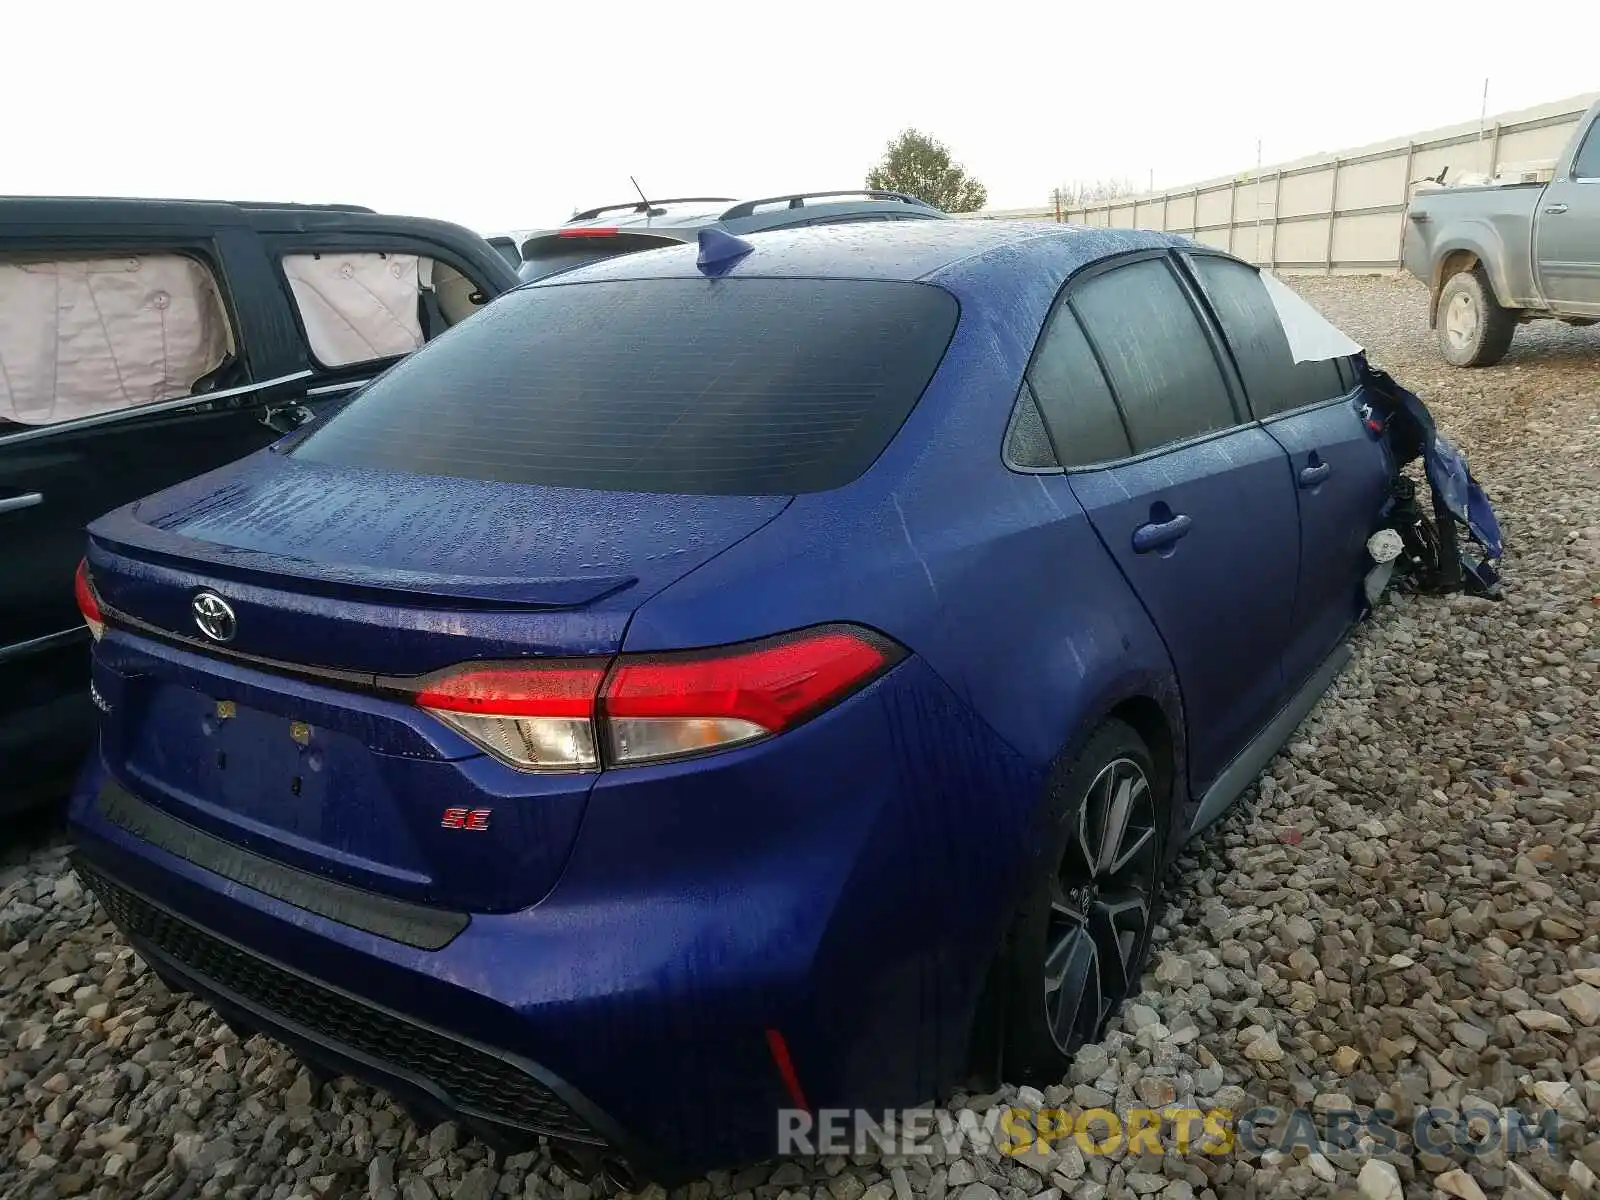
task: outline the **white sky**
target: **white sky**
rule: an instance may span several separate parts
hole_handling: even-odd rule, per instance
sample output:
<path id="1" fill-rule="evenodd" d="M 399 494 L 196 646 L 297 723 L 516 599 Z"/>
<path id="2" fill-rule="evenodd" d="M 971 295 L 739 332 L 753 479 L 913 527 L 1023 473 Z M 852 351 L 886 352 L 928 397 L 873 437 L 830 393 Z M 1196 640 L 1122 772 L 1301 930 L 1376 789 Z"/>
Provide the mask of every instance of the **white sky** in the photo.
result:
<path id="1" fill-rule="evenodd" d="M 954 5 L 938 0 L 737 0 L 522 4 L 443 0 L 417 6 L 346 1 L 0 0 L 5 69 L 0 72 L 0 194 L 102 194 L 347 202 L 457 221 L 484 232 L 560 223 L 577 207 L 631 199 L 630 173 L 652 194 L 755 195 L 859 185 L 889 138 L 909 124 L 940 138 L 989 189 L 991 208 L 1043 206 L 1057 183 L 1116 176 L 1170 186 L 1253 167 L 1259 136 L 1267 164 L 1477 118 L 1486 75 L 1491 115 L 1600 88 L 1600 2 L 1548 6 L 1462 0 L 1446 5 L 1374 0 L 1073 3 L 1069 0 Z"/>

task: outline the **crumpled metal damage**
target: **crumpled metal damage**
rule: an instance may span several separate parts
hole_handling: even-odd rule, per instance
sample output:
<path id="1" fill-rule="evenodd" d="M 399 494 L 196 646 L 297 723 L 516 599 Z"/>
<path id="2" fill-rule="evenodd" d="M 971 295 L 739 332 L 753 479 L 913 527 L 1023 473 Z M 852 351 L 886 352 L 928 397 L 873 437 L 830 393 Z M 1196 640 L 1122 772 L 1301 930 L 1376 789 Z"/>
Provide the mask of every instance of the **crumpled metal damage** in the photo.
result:
<path id="1" fill-rule="evenodd" d="M 1434 563 L 1424 584 L 1433 591 L 1467 591 L 1498 598 L 1499 573 L 1494 565 L 1503 555 L 1503 538 L 1491 503 L 1468 466 L 1465 455 L 1440 431 L 1423 401 L 1361 355 L 1355 359 L 1366 390 L 1382 408 L 1399 469 L 1420 456 L 1431 492 L 1435 521 Z M 1462 551 L 1457 529 L 1464 529 L 1476 550 Z"/>
<path id="2" fill-rule="evenodd" d="M 1466 590 L 1498 598 L 1499 575 L 1493 564 L 1503 556 L 1503 543 L 1497 518 L 1484 491 L 1470 471 L 1464 454 L 1439 430 L 1424 401 L 1367 360 L 1363 348 L 1273 274 L 1261 270 L 1261 278 L 1284 329 L 1295 363 L 1348 357 L 1355 360 L 1362 385 L 1378 407 L 1366 416 L 1373 431 L 1387 430 L 1398 470 L 1421 457 L 1432 497 L 1435 520 L 1430 529 L 1415 533 L 1410 527 L 1421 518 L 1405 480 L 1397 479 L 1396 489 L 1379 515 L 1380 526 L 1396 517 L 1408 552 L 1403 558 L 1429 591 Z M 1396 560 L 1378 561 L 1367 579 L 1367 599 L 1371 605 L 1396 569 Z M 1478 551 L 1462 553 L 1456 526 L 1464 528 Z"/>

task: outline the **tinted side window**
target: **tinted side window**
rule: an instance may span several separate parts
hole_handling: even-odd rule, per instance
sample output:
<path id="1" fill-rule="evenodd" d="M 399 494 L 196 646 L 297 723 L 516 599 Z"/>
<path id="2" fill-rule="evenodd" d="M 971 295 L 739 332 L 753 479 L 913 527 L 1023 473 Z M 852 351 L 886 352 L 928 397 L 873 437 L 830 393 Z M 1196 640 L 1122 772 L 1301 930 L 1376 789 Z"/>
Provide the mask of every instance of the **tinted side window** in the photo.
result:
<path id="1" fill-rule="evenodd" d="M 1044 426 L 1034 394 L 1025 380 L 1020 391 L 1006 440 L 1005 459 L 1008 464 L 1021 468 L 1044 469 L 1059 467 L 1059 463 Z"/>
<path id="2" fill-rule="evenodd" d="M 1029 380 L 1063 467 L 1071 467 L 1124 458 L 1132 453 L 1127 432 L 1109 387 L 1078 322 L 1068 306 L 1059 304 L 1051 315 L 1029 371 Z"/>
<path id="3" fill-rule="evenodd" d="M 1224 379 L 1209 343 L 1184 291 L 1164 259 L 1145 259 L 1089 279 L 1072 293 L 1072 305 L 1100 356 L 1126 420 L 1135 451 L 1142 451 L 1236 424 Z"/>
<path id="4" fill-rule="evenodd" d="M 1572 174 L 1573 179 L 1600 179 L 1600 119 L 1590 127 L 1584 142 L 1575 158 Z"/>
<path id="5" fill-rule="evenodd" d="M 1346 390 L 1335 361 L 1296 363 L 1274 306 L 1257 270 L 1239 262 L 1212 256 L 1196 256 L 1190 260 L 1230 345 L 1255 415 L 1261 418 L 1339 396 Z"/>

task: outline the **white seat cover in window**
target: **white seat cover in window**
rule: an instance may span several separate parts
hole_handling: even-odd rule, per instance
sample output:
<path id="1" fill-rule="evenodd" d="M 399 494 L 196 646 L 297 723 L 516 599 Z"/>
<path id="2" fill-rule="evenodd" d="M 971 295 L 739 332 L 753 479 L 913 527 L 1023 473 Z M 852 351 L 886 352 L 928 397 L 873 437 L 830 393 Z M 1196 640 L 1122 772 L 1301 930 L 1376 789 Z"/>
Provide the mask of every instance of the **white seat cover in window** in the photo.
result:
<path id="1" fill-rule="evenodd" d="M 230 343 L 225 313 L 212 275 L 201 262 L 175 253 L 58 260 L 0 260 L 0 420 L 38 426 L 187 396 L 197 381 L 223 363 Z"/>
<path id="2" fill-rule="evenodd" d="M 285 256 L 283 267 L 299 310 L 314 358 L 324 366 L 342 366 L 406 354 L 420 347 L 424 340 L 418 313 L 419 261 L 416 255 L 330 252 Z"/>

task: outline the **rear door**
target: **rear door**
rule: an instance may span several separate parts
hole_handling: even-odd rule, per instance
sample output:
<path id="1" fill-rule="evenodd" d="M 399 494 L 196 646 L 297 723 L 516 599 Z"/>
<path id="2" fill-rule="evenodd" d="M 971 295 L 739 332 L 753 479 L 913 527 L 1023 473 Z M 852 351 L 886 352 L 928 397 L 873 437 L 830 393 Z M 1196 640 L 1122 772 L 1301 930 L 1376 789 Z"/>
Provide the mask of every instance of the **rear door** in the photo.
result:
<path id="1" fill-rule="evenodd" d="M 1283 449 L 1237 408 L 1225 369 L 1184 280 L 1164 253 L 1119 260 L 1073 282 L 1054 312 L 1028 376 L 1073 492 L 1158 628 L 1177 670 L 1188 731 L 1191 784 L 1196 794 L 1211 782 L 1280 706 L 1284 690 L 1280 661 L 1287 641 L 1298 557 L 1298 527 Z"/>
<path id="2" fill-rule="evenodd" d="M 84 751 L 93 719 L 88 696 L 87 634 L 73 601 L 71 576 L 83 552 L 85 524 L 112 508 L 241 457 L 279 436 L 261 422 L 263 400 L 296 381 L 273 379 L 283 355 L 274 352 L 270 330 L 239 293 L 230 264 L 254 237 L 247 230 L 171 229 L 109 236 L 13 236 L 0 241 L 0 419 L 0 601 L 0 778 L 27 782 L 69 768 Z"/>
<path id="3" fill-rule="evenodd" d="M 1600 316 L 1600 107 L 1595 108 L 1589 130 L 1570 163 L 1543 192 L 1535 218 L 1535 246 L 1541 292 L 1547 301 L 1563 314 Z"/>
<path id="4" fill-rule="evenodd" d="M 1370 564 L 1365 544 L 1387 495 L 1392 469 L 1383 441 L 1369 431 L 1360 413 L 1362 397 L 1347 359 L 1294 363 L 1286 335 L 1258 270 L 1219 255 L 1193 254 L 1187 259 L 1225 335 L 1254 415 L 1285 450 L 1301 526 L 1298 582 L 1285 665 L 1286 681 L 1292 688 L 1311 675 L 1342 640 L 1360 613 L 1363 576 Z"/>

